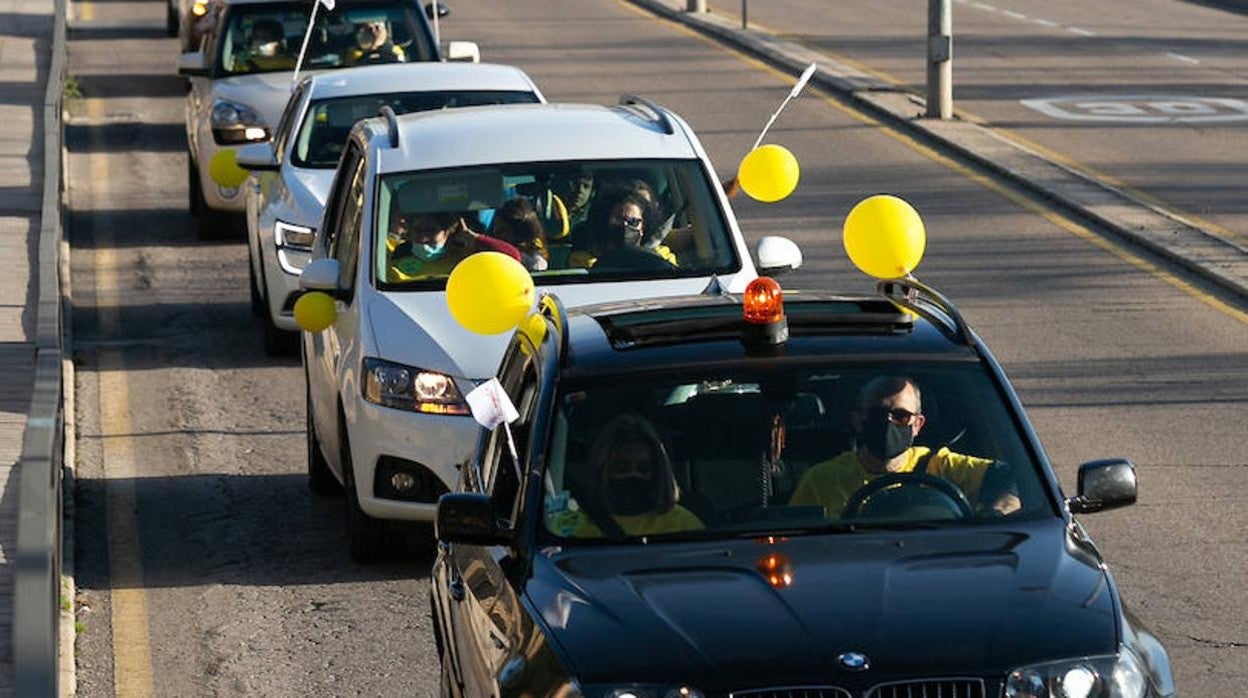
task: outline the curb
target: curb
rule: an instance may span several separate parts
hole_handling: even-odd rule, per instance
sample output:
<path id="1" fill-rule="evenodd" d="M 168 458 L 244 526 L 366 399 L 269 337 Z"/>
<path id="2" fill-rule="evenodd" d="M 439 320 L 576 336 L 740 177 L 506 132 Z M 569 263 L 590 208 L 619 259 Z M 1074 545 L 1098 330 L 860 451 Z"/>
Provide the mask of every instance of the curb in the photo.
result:
<path id="1" fill-rule="evenodd" d="M 944 121 L 922 118 L 926 100 L 800 45 L 758 31 L 741 29 L 737 23 L 709 12 L 696 13 L 685 10 L 685 0 L 627 0 L 634 5 L 733 46 L 772 65 L 798 74 L 814 61 L 819 66 L 811 81 L 844 99 L 871 116 L 986 169 L 1103 230 L 1181 266 L 1242 299 L 1248 299 L 1248 247 L 1204 229 L 1174 213 L 1135 198 L 1131 194 L 1052 161 L 983 124 L 956 118 Z"/>

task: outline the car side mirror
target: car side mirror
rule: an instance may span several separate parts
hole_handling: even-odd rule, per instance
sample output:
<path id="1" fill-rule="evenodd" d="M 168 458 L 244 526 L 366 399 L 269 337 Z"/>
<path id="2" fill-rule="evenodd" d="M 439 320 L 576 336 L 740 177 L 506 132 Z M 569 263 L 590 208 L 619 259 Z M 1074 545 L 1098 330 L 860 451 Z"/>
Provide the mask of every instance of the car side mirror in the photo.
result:
<path id="1" fill-rule="evenodd" d="M 478 493 L 449 493 L 441 496 L 437 505 L 435 521 L 435 535 L 438 541 L 445 543 L 460 543 L 470 545 L 506 545 L 511 543 L 511 532 L 498 527 L 496 514 L 493 501 L 489 495 Z"/>
<path id="2" fill-rule="evenodd" d="M 276 171 L 280 168 L 271 141 L 262 142 L 246 144 L 239 147 L 236 151 L 236 163 L 243 169 L 254 171 Z"/>
<path id="3" fill-rule="evenodd" d="M 340 290 L 338 284 L 340 273 L 340 266 L 338 260 L 330 258 L 313 259 L 304 269 L 300 276 L 299 281 L 300 288 L 306 291 L 321 291 L 333 296 L 338 295 Z"/>
<path id="4" fill-rule="evenodd" d="M 203 77 L 208 75 L 208 66 L 207 59 L 204 53 L 200 51 L 185 53 L 181 54 L 178 64 L 178 74 L 187 77 Z"/>
<path id="5" fill-rule="evenodd" d="M 436 12 L 437 18 L 447 17 L 451 11 L 448 5 L 440 1 L 436 4 Z M 435 18 L 435 11 L 433 2 L 425 5 L 425 13 L 427 18 L 431 20 Z"/>
<path id="6" fill-rule="evenodd" d="M 478 63 L 480 62 L 480 51 L 478 46 L 475 42 L 465 41 L 448 41 L 446 60 Z"/>
<path id="7" fill-rule="evenodd" d="M 1138 485 L 1134 465 L 1127 459 L 1105 459 L 1086 462 L 1081 465 L 1078 473 L 1077 496 L 1067 500 L 1068 507 L 1072 513 L 1093 513 L 1122 507 L 1135 503 L 1137 499 Z"/>
<path id="8" fill-rule="evenodd" d="M 796 244 L 787 238 L 778 236 L 765 236 L 758 241 L 756 248 L 757 268 L 759 275 L 776 276 L 795 270 L 800 267 L 803 261 L 801 250 Z"/>

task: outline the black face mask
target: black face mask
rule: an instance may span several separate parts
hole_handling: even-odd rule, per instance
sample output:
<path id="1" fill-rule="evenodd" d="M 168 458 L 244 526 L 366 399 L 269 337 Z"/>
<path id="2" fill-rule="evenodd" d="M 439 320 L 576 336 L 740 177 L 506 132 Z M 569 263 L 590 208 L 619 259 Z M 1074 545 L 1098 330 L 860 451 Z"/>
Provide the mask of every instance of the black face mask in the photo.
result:
<path id="1" fill-rule="evenodd" d="M 887 461 L 905 452 L 913 444 L 913 434 L 911 426 L 894 424 L 886 418 L 873 415 L 866 420 L 860 435 L 862 443 L 871 454 L 883 461 Z"/>
<path id="2" fill-rule="evenodd" d="M 638 247 L 641 242 L 641 230 L 636 228 L 631 228 L 621 224 L 619 225 L 613 225 L 608 228 L 608 239 L 614 243 L 618 241 L 618 244 L 625 247 Z"/>
<path id="3" fill-rule="evenodd" d="M 655 484 L 653 480 L 636 478 L 625 478 L 621 479 L 609 480 L 607 484 L 607 500 L 613 514 L 624 516 L 630 516 L 642 514 L 654 509 L 654 494 Z"/>

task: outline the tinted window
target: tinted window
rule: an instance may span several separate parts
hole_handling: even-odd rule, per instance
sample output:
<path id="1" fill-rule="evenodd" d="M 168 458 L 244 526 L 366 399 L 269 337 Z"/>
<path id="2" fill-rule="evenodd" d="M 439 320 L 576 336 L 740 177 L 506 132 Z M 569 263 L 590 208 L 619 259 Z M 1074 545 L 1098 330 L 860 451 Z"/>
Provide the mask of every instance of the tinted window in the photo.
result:
<path id="1" fill-rule="evenodd" d="M 374 271 L 382 287 L 390 289 L 443 289 L 448 272 L 462 258 L 498 239 L 514 247 L 540 285 L 616 280 L 658 279 L 734 272 L 740 268 L 730 231 L 715 198 L 713 182 L 697 160 L 640 160 L 510 164 L 388 175 L 383 177 L 378 206 L 379 235 L 373 246 Z"/>
<path id="2" fill-rule="evenodd" d="M 420 21 L 405 4 L 394 2 L 343 2 L 332 11 L 319 7 L 302 66 L 308 70 L 335 69 L 368 63 L 421 61 L 432 60 L 434 55 L 425 38 Z M 238 4 L 230 6 L 227 23 L 218 42 L 215 73 L 221 75 L 290 71 L 294 69 L 306 33 L 312 2 L 284 4 Z M 360 49 L 366 32 L 383 32 L 385 49 L 379 53 Z"/>
<path id="3" fill-rule="evenodd" d="M 390 106 L 397 114 L 446 108 L 514 103 L 534 103 L 538 101 L 535 94 L 528 92 L 494 91 L 438 91 L 344 97 L 313 102 L 305 117 L 295 144 L 292 161 L 299 167 L 318 168 L 332 168 L 336 166 L 350 130 L 358 120 L 377 116 L 383 106 Z"/>
<path id="4" fill-rule="evenodd" d="M 764 372 L 746 369 L 640 375 L 568 388 L 559 396 L 549 449 L 544 521 L 549 532 L 562 537 L 601 537 L 614 519 L 624 529 L 616 535 L 736 535 L 824 529 L 849 522 L 859 525 L 970 525 L 999 518 L 998 502 L 1013 495 L 1022 506 L 1009 516 L 1023 518 L 1054 515 L 1036 463 L 1004 401 L 983 366 L 969 363 L 928 365 L 907 363 L 904 367 L 860 364 L 788 367 Z M 927 473 L 947 482 L 935 494 L 929 484 L 907 485 L 870 498 L 851 513 L 850 496 L 869 478 L 855 453 L 865 440 L 855 423 L 860 391 L 875 377 L 896 375 L 901 369 L 920 386 L 923 424 L 910 452 L 929 455 Z M 957 510 L 958 493 L 965 495 L 969 511 Z M 627 485 L 629 476 L 647 485 Z"/>

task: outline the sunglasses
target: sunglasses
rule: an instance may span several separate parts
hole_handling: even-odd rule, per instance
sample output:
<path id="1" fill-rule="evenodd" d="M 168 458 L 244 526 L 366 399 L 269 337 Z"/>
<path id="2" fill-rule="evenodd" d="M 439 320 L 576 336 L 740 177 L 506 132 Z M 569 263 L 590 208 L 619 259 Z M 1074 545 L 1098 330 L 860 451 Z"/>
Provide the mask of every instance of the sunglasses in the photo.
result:
<path id="1" fill-rule="evenodd" d="M 899 407 L 881 407 L 868 410 L 867 415 L 869 420 L 873 421 L 884 418 L 896 425 L 907 426 L 912 425 L 919 414 Z"/>
<path id="2" fill-rule="evenodd" d="M 629 228 L 641 228 L 644 222 L 643 218 L 637 217 L 614 217 L 612 220 Z"/>

